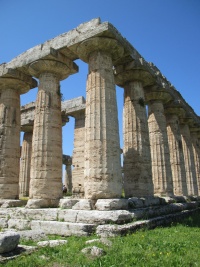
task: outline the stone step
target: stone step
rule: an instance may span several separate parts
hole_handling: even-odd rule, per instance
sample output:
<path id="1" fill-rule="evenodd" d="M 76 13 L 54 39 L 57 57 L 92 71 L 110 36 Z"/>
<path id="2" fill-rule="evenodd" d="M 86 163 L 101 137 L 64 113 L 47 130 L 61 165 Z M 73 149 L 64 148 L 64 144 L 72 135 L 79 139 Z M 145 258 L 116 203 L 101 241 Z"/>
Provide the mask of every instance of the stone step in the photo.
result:
<path id="1" fill-rule="evenodd" d="M 178 212 L 174 214 L 170 214 L 153 218 L 151 219 L 138 221 L 122 225 L 109 225 L 109 224 L 97 226 L 96 230 L 96 234 L 99 236 L 104 237 L 112 237 L 120 235 L 124 235 L 129 234 L 143 228 L 150 229 L 152 229 L 159 226 L 165 226 L 171 224 L 171 223 L 176 221 L 180 221 L 186 217 L 187 217 L 195 213 L 195 212 L 199 213 L 200 212 L 200 208 L 196 208 L 198 209 L 190 210 L 185 210 L 181 212 Z"/>
<path id="2" fill-rule="evenodd" d="M 94 233 L 102 237 L 110 237 L 120 235 L 124 235 L 135 231 L 139 229 L 145 228 L 150 229 L 154 228 L 158 226 L 168 225 L 173 222 L 182 220 L 184 218 L 196 212 L 200 212 L 200 207 L 189 210 L 184 210 L 180 212 L 173 213 L 144 220 L 136 221 L 128 223 L 125 223 L 121 225 L 113 224 L 103 224 L 101 225 L 85 223 L 74 223 L 55 221 L 46 221 L 34 220 L 30 221 L 17 219 L 10 219 L 6 228 L 10 229 L 23 230 L 39 230 L 46 234 L 66 236 L 73 236 L 71 235 L 80 236 L 87 236 Z"/>
<path id="3" fill-rule="evenodd" d="M 82 223 L 97 224 L 114 223 L 121 224 L 125 222 L 129 222 L 132 221 L 132 213 L 126 210 L 101 211 L 95 210 L 80 210 L 66 209 L 66 210 L 58 208 L 52 209 L 35 209 L 17 208 L 13 209 L 12 207 L 8 209 L 0 209 L 0 218 L 2 218 L 2 225 L 6 220 L 9 221 L 21 220 L 28 221 L 36 220 L 45 221 L 56 221 L 74 223 Z M 1 219 L 0 221 L 0 228 L 1 226 Z"/>
<path id="4" fill-rule="evenodd" d="M 30 221 L 24 220 L 19 220 L 21 219 L 16 220 L 10 219 L 8 222 L 8 227 L 9 229 L 24 230 L 39 230 L 46 234 L 53 235 L 69 236 L 73 235 L 78 236 L 87 236 L 95 232 L 96 227 L 94 224 L 74 223 L 65 222 L 53 221 L 46 221 L 34 220 Z"/>
<path id="5" fill-rule="evenodd" d="M 188 203 L 173 203 L 166 205 L 147 207 L 149 208 L 142 208 L 131 210 L 113 210 L 109 211 L 89 210 L 84 210 L 62 209 L 58 208 L 50 209 L 37 209 L 15 208 L 0 208 L 0 228 L 15 228 L 23 230 L 24 229 L 31 229 L 31 221 L 41 221 L 64 222 L 74 224 L 90 224 L 94 225 L 113 224 L 123 224 L 138 220 L 142 220 L 179 212 L 186 210 L 193 210 L 200 206 L 200 202 L 192 202 Z"/>

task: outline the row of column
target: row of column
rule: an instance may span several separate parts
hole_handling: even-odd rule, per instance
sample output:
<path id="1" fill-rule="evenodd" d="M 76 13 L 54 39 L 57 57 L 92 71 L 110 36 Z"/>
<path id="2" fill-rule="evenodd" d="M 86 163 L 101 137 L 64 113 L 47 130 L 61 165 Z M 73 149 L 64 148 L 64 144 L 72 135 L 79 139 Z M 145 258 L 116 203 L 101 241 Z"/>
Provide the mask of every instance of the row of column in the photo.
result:
<path id="1" fill-rule="evenodd" d="M 126 196 L 138 196 L 152 194 L 152 188 L 151 183 L 153 180 L 154 195 L 164 196 L 181 195 L 198 195 L 200 191 L 198 184 L 200 180 L 199 167 L 200 156 L 199 151 L 199 143 L 197 133 L 195 131 L 195 138 L 191 139 L 189 127 L 185 118 L 184 110 L 179 107 L 172 108 L 172 98 L 168 92 L 157 85 L 153 85 L 149 86 L 152 82 L 150 75 L 145 71 L 141 69 L 133 61 L 127 64 L 117 66 L 115 70 L 115 78 L 117 84 L 124 88 L 124 129 L 123 133 L 124 139 L 124 187 Z M 148 120 L 146 116 L 147 108 L 144 103 L 148 104 Z M 147 175 L 142 177 L 143 170 L 147 170 Z M 151 177 L 150 164 L 152 171 L 152 180 Z M 200 127 L 194 130 L 199 131 Z M 149 147 L 148 139 L 151 142 Z M 147 186 L 142 187 L 142 183 Z M 148 154 L 151 153 L 151 158 Z"/>
<path id="2" fill-rule="evenodd" d="M 161 186 L 159 182 L 165 179 L 162 176 L 163 170 L 162 165 L 158 165 L 156 160 L 152 161 L 155 165 L 153 169 L 162 171 L 157 177 L 157 188 L 148 188 L 149 185 L 153 186 L 151 174 L 151 164 L 149 164 L 150 155 L 148 129 L 141 131 L 140 120 L 146 126 L 147 117 L 145 113 L 141 112 L 144 105 L 137 105 L 138 98 L 134 95 L 131 102 L 127 100 L 124 106 L 124 140 L 126 143 L 124 150 L 125 157 L 124 158 L 125 191 L 127 195 L 133 196 L 149 195 L 153 194 L 156 189 L 158 195 L 166 195 L 166 189 L 162 188 L 163 191 L 160 190 Z M 170 106 L 165 106 L 163 115 L 162 122 L 166 120 L 168 144 L 169 146 L 170 164 L 172 170 L 168 172 L 174 180 L 169 182 L 173 185 L 173 191 L 174 195 L 195 195 L 199 193 L 195 189 L 195 178 L 194 165 L 196 169 L 196 179 L 198 174 L 199 169 L 198 160 L 198 151 L 194 148 L 198 148 L 198 128 L 190 128 L 189 134 L 185 137 L 183 128 L 188 128 L 185 124 L 189 124 L 189 120 L 185 118 L 185 112 L 182 108 L 170 103 Z M 68 192 L 72 192 L 73 196 L 84 197 L 84 146 L 85 118 L 85 110 L 72 113 L 75 118 L 74 140 L 73 161 L 67 156 L 63 155 L 63 163 L 65 166 L 65 175 L 64 184 L 66 185 Z M 32 132 L 25 132 L 22 146 L 20 170 L 20 196 L 28 196 L 29 190 L 31 153 L 32 141 Z M 184 156 L 182 144 L 182 138 L 187 140 L 192 140 L 192 151 L 194 154 L 194 159 L 189 157 L 185 164 Z M 152 152 L 152 158 L 156 157 L 161 158 L 159 152 L 161 149 L 159 140 L 153 148 L 158 150 Z M 128 150 L 130 143 L 138 149 L 133 150 L 134 155 Z M 134 82 L 135 85 L 138 90 L 140 97 L 143 90 L 138 86 L 138 82 Z M 155 124 L 149 115 L 149 127 Z M 155 139 L 155 129 L 151 131 L 152 136 L 151 140 Z M 143 140 L 142 148 L 141 150 L 139 140 Z M 150 115 L 155 116 L 154 112 L 148 110 Z M 129 95 L 125 89 L 125 99 Z M 186 174 L 186 170 L 189 166 L 188 177 Z M 189 142 L 184 147 L 188 150 Z M 126 111 L 127 103 L 131 104 Z M 71 166 L 73 163 L 73 170 L 71 175 Z M 125 125 L 130 125 L 127 130 Z M 198 163 L 192 165 L 190 162 Z M 142 155 L 141 151 L 146 151 Z M 134 111 L 139 108 L 138 112 Z M 131 90 L 132 94 L 135 91 Z M 154 179 L 154 184 L 156 184 Z"/>
<path id="3" fill-rule="evenodd" d="M 170 112 L 166 116 L 164 107 L 171 99 L 170 95 L 157 87 L 152 87 L 153 79 L 147 71 L 136 68 L 134 62 L 122 65 L 117 64 L 124 52 L 123 48 L 115 39 L 100 37 L 95 37 L 82 42 L 77 48 L 77 53 L 81 59 L 89 63 L 89 71 L 87 80 L 86 97 L 84 148 L 84 184 L 85 198 L 93 199 L 104 198 L 120 198 L 122 193 L 122 174 L 121 170 L 119 136 L 115 83 L 124 88 L 124 167 L 124 188 L 126 197 L 135 196 L 186 194 L 190 195 L 198 194 L 197 182 L 199 182 L 199 138 L 194 130 L 191 140 L 188 125 L 177 117 L 176 113 Z M 38 95 L 36 101 L 35 118 L 32 145 L 30 188 L 30 193 L 27 207 L 31 208 L 44 207 L 54 207 L 58 205 L 59 200 L 62 196 L 62 159 L 61 106 L 59 86 L 59 81 L 76 72 L 77 68 L 73 63 L 63 55 L 59 55 L 59 61 L 46 59 L 33 62 L 29 67 L 29 73 L 39 79 Z M 0 118 L 3 129 L 5 131 L 3 107 L 6 103 L 6 98 L 1 94 Z M 9 149 L 16 155 L 19 151 L 19 145 L 17 140 L 12 148 L 6 147 L 9 143 L 6 139 L 5 154 L 9 153 Z M 14 198 L 11 194 L 6 195 L 6 190 L 2 188 L 3 198 Z M 186 178 L 179 173 L 185 164 Z M 148 103 L 148 121 L 146 115 L 146 103 Z M 114 76 L 113 65 L 117 65 Z M 8 138 L 8 134 L 4 132 L 2 136 Z M 16 121 L 12 119 L 11 128 Z M 16 130 L 18 139 L 19 126 Z M 2 184 L 7 184 L 5 177 Z M 20 107 L 18 102 L 17 113 Z M 0 163 L 3 167 L 3 158 Z M 6 88 L 5 92 L 10 91 Z"/>

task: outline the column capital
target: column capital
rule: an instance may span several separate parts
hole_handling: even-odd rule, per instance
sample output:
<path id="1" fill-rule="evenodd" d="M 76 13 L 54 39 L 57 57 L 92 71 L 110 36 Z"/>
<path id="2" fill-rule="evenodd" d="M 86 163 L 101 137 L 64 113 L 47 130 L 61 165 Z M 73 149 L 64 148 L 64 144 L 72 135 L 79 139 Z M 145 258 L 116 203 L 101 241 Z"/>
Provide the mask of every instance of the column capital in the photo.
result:
<path id="1" fill-rule="evenodd" d="M 200 138 L 200 126 L 197 126 L 193 125 L 192 127 L 190 126 L 189 125 L 191 134 L 196 134 L 198 138 L 199 136 Z"/>
<path id="2" fill-rule="evenodd" d="M 37 78 L 39 78 L 40 74 L 47 72 L 55 74 L 58 78 L 60 80 L 62 80 L 66 78 L 70 75 L 78 72 L 78 67 L 73 61 L 69 59 L 64 55 L 59 52 L 56 51 L 56 54 L 52 53 L 50 57 L 37 60 L 31 63 L 28 68 L 30 74 L 36 77 Z M 55 52 L 53 49 L 51 50 Z"/>
<path id="3" fill-rule="evenodd" d="M 68 123 L 70 119 L 69 120 L 68 114 L 67 116 L 65 112 L 61 112 L 62 122 L 62 126 L 66 125 L 66 123 Z"/>
<path id="4" fill-rule="evenodd" d="M 37 87 L 37 81 L 34 79 L 29 75 L 25 74 L 22 72 L 15 69 L 8 68 L 7 69 L 5 64 L 4 63 L 1 67 L 0 65 L 0 90 L 5 89 L 12 89 L 17 90 L 21 93 L 19 94 L 23 94 L 27 92 L 31 89 Z"/>
<path id="5" fill-rule="evenodd" d="M 177 105 L 177 107 L 169 105 L 168 105 L 164 107 L 165 113 L 167 115 L 176 115 L 180 118 L 184 118 L 186 113 L 184 109 L 182 107 L 178 107 Z"/>
<path id="6" fill-rule="evenodd" d="M 111 38 L 105 37 L 94 37 L 86 40 L 79 44 L 79 45 L 77 48 L 77 53 L 79 57 L 79 58 L 88 63 L 90 54 L 91 54 L 96 51 L 100 51 L 105 52 L 109 54 L 111 54 L 112 59 L 114 62 L 118 60 L 123 55 L 124 51 L 124 49 L 122 45 L 116 40 Z"/>
<path id="7" fill-rule="evenodd" d="M 130 62 L 123 64 L 122 64 L 115 66 L 114 72 L 115 76 L 115 82 L 118 86 L 123 87 L 124 87 L 124 85 L 133 81 L 141 81 L 143 86 L 149 86 L 155 83 L 155 78 L 147 63 L 141 58 L 140 60 L 133 60 Z"/>
<path id="8" fill-rule="evenodd" d="M 193 118 L 189 117 L 187 117 L 187 113 L 185 117 L 180 119 L 180 124 L 186 124 L 190 127 L 192 127 L 194 125 L 194 121 Z"/>
<path id="9" fill-rule="evenodd" d="M 145 98 L 146 102 L 155 101 L 162 101 L 164 105 L 165 104 L 172 100 L 172 97 L 170 93 L 166 91 L 159 89 L 155 87 L 152 87 L 152 90 L 145 90 Z"/>
<path id="10" fill-rule="evenodd" d="M 33 132 L 33 124 L 31 125 L 21 125 L 21 131 L 26 133 L 30 133 Z"/>
<path id="11" fill-rule="evenodd" d="M 64 155 L 63 153 L 62 162 L 64 165 L 72 165 L 72 157 L 68 156 L 70 155 Z"/>

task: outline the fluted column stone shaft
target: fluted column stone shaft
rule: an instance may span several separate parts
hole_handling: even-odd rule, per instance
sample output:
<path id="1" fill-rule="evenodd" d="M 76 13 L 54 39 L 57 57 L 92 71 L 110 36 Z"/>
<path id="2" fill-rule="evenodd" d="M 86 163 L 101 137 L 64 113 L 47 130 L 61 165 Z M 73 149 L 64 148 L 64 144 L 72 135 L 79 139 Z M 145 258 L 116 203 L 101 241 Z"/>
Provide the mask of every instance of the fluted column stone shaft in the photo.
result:
<path id="1" fill-rule="evenodd" d="M 32 149 L 32 137 L 33 133 L 31 132 L 25 132 L 24 134 L 22 146 L 21 155 L 20 166 L 19 185 L 19 196 L 21 197 L 25 197 L 29 196 L 29 192 L 30 176 L 31 161 Z"/>
<path id="2" fill-rule="evenodd" d="M 148 103 L 148 112 L 149 116 L 148 121 L 150 142 L 152 165 L 152 172 L 154 187 L 154 194 L 161 196 L 168 196 L 173 195 L 173 190 L 172 175 L 170 163 L 170 158 L 168 140 L 166 126 L 166 118 L 164 112 L 164 108 L 163 103 L 164 93 L 153 92 L 152 95 L 150 92 L 148 98 L 151 99 Z M 147 98 L 147 93 L 146 96 Z"/>
<path id="3" fill-rule="evenodd" d="M 55 60 L 41 60 L 33 62 L 30 66 L 30 71 L 34 76 L 39 78 L 39 84 L 35 110 L 35 116 L 33 134 L 31 168 L 30 191 L 29 200 L 27 204 L 27 208 L 54 207 L 58 207 L 59 199 L 63 197 L 62 188 L 62 129 L 61 106 L 61 97 L 59 81 L 69 76 L 72 72 L 76 72 L 75 65 L 64 56 L 59 54 L 59 58 L 62 62 Z"/>
<path id="4" fill-rule="evenodd" d="M 32 77 L 21 72 L 17 70 L 7 68 L 5 63 L 0 65 L 0 130 L 0 199 L 18 199 L 19 195 L 19 175 L 20 153 L 20 94 L 26 93 L 32 88 L 37 87 L 37 82 Z"/>
<path id="5" fill-rule="evenodd" d="M 87 62 L 89 62 L 89 72 L 87 82 L 86 98 L 85 139 L 85 181 L 84 185 L 85 189 L 85 198 L 93 199 L 106 198 L 116 198 L 121 197 L 122 189 L 122 176 L 120 158 L 119 130 L 118 125 L 116 94 L 113 71 L 112 69 L 114 56 L 119 56 L 123 50 L 117 41 L 110 38 L 96 37 L 98 38 L 92 38 L 82 43 L 78 50 L 78 52 L 83 59 Z"/>
<path id="6" fill-rule="evenodd" d="M 138 196 L 146 196 L 153 195 L 153 185 L 152 178 L 151 161 L 149 137 L 146 109 L 143 86 L 151 84 L 153 79 L 150 73 L 137 67 L 142 63 L 134 61 L 130 62 L 125 64 L 115 66 L 115 80 L 116 84 L 124 89 L 124 97 L 123 120 L 123 142 L 124 140 L 123 153 L 124 191 L 126 197 Z"/>
<path id="7" fill-rule="evenodd" d="M 78 112 L 72 116 L 76 117 L 75 118 L 74 135 L 74 146 L 72 160 L 73 169 L 72 172 L 73 182 L 72 180 L 73 186 L 72 193 L 77 196 L 82 197 L 83 197 L 84 193 L 84 168 L 85 160 L 84 162 L 85 142 L 85 110 Z"/>
<path id="8" fill-rule="evenodd" d="M 189 127 L 187 123 L 184 123 L 180 125 L 180 129 L 181 133 L 183 147 L 184 161 L 186 173 L 186 179 L 188 191 L 188 195 L 197 195 L 198 193 L 197 184 L 196 169 L 195 171 L 194 155 L 192 145 L 190 132 Z"/>
<path id="9" fill-rule="evenodd" d="M 124 157 L 124 189 L 126 197 L 137 196 L 146 196 L 153 195 L 153 188 L 152 177 L 150 148 L 148 126 L 147 121 L 146 108 L 144 100 L 144 93 L 142 83 L 139 81 L 134 81 L 124 86 L 124 99 L 123 122 L 123 131 L 124 145 L 123 149 Z"/>
<path id="10" fill-rule="evenodd" d="M 198 190 L 198 194 L 200 197 L 200 143 L 199 141 L 197 132 L 195 132 L 191 131 L 191 138 L 193 150 L 194 155 L 194 159 L 195 165 L 196 175 Z"/>
<path id="11" fill-rule="evenodd" d="M 32 150 L 31 171 L 30 194 L 30 199 L 39 199 L 56 200 L 62 197 L 62 179 L 61 181 L 62 173 L 62 129 L 60 96 L 58 95 L 59 81 L 55 74 L 49 73 L 42 73 L 39 77 L 39 84 L 35 110 L 35 117 L 33 135 L 33 145 Z"/>
<path id="12" fill-rule="evenodd" d="M 167 120 L 167 131 L 168 141 L 170 153 L 170 160 L 172 172 L 173 185 L 173 189 L 174 195 L 180 196 L 183 195 L 188 195 L 187 191 L 186 176 L 184 163 L 183 152 L 182 143 L 181 139 L 179 123 L 179 119 L 178 115 L 174 113 L 175 114 L 167 114 L 166 118 Z"/>
<path id="13" fill-rule="evenodd" d="M 1 94 L 0 101 L 0 198 L 5 199 L 18 199 L 19 193 L 19 172 L 20 150 L 20 93 L 18 90 L 6 88 L 8 89 L 2 89 L 0 93 Z"/>

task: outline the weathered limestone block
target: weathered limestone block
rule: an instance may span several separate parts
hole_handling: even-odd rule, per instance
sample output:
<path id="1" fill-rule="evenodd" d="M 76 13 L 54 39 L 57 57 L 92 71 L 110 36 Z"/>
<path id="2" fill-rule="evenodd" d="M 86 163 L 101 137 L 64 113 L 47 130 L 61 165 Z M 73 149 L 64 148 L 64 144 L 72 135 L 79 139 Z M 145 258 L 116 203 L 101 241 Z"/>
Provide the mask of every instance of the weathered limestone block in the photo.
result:
<path id="1" fill-rule="evenodd" d="M 160 205 L 162 203 L 161 200 L 162 202 L 161 198 L 157 197 L 148 197 L 144 198 L 140 198 L 143 200 L 144 204 L 145 207 L 154 206 Z"/>
<path id="2" fill-rule="evenodd" d="M 129 209 L 135 209 L 149 207 L 155 206 L 159 206 L 167 203 L 165 199 L 172 199 L 168 197 L 158 197 L 150 196 L 148 197 L 143 197 L 139 198 L 133 197 L 128 199 L 128 205 Z M 175 200 L 172 201 L 175 202 Z"/>
<path id="3" fill-rule="evenodd" d="M 192 146 L 193 148 L 194 158 L 196 173 L 197 182 L 198 190 L 198 194 L 200 197 L 200 143 L 198 137 L 200 134 L 200 129 L 198 128 L 196 129 L 192 128 L 190 129 L 191 135 Z"/>
<path id="4" fill-rule="evenodd" d="M 164 114 L 164 110 L 163 103 L 168 102 L 171 98 L 169 93 L 161 91 L 152 91 L 155 89 L 151 87 L 146 89 L 146 92 L 145 96 L 148 103 L 148 115 L 149 113 L 148 121 L 150 142 L 152 165 L 152 171 L 154 187 L 154 195 L 161 196 L 168 196 L 173 195 L 173 190 L 172 175 L 170 163 L 170 158 L 168 142 L 166 127 L 166 119 Z"/>
<path id="5" fill-rule="evenodd" d="M 145 102 L 144 95 L 143 85 L 148 85 L 152 83 L 153 77 L 146 71 L 137 69 L 133 62 L 128 63 L 130 64 L 120 65 L 115 68 L 115 78 L 116 84 L 124 88 L 124 99 L 123 122 L 123 133 L 124 145 L 123 150 L 124 160 L 123 164 L 124 180 L 124 191 L 126 197 L 139 196 L 146 196 L 153 195 L 153 188 L 151 164 L 150 145 Z"/>
<path id="6" fill-rule="evenodd" d="M 19 184 L 19 196 L 22 197 L 27 197 L 29 194 L 30 173 L 31 162 L 32 146 L 32 132 L 25 132 L 24 135 L 22 146 L 21 156 L 20 165 Z"/>
<path id="7" fill-rule="evenodd" d="M 22 219 L 31 221 L 32 220 L 45 220 L 52 221 L 57 220 L 58 212 L 58 210 L 56 209 L 36 209 L 38 210 L 33 209 L 21 208 L 16 208 L 18 209 L 14 209 L 12 213 L 10 215 L 11 219 Z"/>
<path id="8" fill-rule="evenodd" d="M 114 210 L 124 210 L 128 209 L 128 200 L 126 199 L 101 199 L 97 200 L 97 201 L 95 205 L 95 209 L 103 211 Z"/>
<path id="9" fill-rule="evenodd" d="M 183 147 L 184 161 L 186 173 L 186 180 L 188 192 L 188 195 L 198 195 L 197 180 L 195 166 L 194 158 L 194 154 L 192 146 L 191 137 L 189 127 L 187 123 L 185 123 L 186 121 L 186 119 L 181 121 L 180 127 L 182 142 Z"/>
<path id="10" fill-rule="evenodd" d="M 47 247 L 47 246 L 51 247 L 55 247 L 61 245 L 67 244 L 68 242 L 68 240 L 49 240 L 47 241 L 41 241 L 37 243 L 37 246 L 40 247 Z"/>
<path id="11" fill-rule="evenodd" d="M 94 232 L 95 228 L 95 225 L 91 224 L 75 223 L 62 222 L 42 221 L 32 221 L 31 224 L 31 228 L 32 230 L 36 230 L 40 229 L 46 234 L 52 234 L 66 236 L 76 235 L 77 236 L 87 236 Z"/>
<path id="12" fill-rule="evenodd" d="M 173 185 L 173 189 L 174 195 L 178 196 L 185 195 L 185 196 L 188 194 L 187 189 L 186 177 L 184 161 L 183 152 L 182 142 L 181 137 L 179 124 L 180 124 L 179 120 L 179 116 L 184 116 L 184 110 L 180 108 L 172 108 L 168 107 L 167 109 L 166 107 L 167 116 L 166 114 L 167 124 L 167 131 L 168 141 L 170 153 L 170 160 L 172 172 Z"/>
<path id="13" fill-rule="evenodd" d="M 58 52 L 57 57 L 53 60 L 48 60 L 50 59 L 36 61 L 30 64 L 29 70 L 34 76 L 39 78 L 40 83 L 39 84 L 35 112 L 35 117 L 33 135 L 33 142 L 31 164 L 30 197 L 27 206 L 29 208 L 52 207 L 58 207 L 59 199 L 62 198 L 62 131 L 61 108 L 61 97 L 59 81 L 67 77 L 71 74 L 77 72 L 77 68 L 76 65 L 63 55 Z"/>
<path id="14" fill-rule="evenodd" d="M 10 217 L 10 216 L 6 209 L 0 209 L 0 228 L 7 228 L 8 226 L 8 224 L 7 224 Z"/>
<path id="15" fill-rule="evenodd" d="M 110 223 L 115 223 L 120 224 L 122 223 L 129 222 L 132 220 L 132 216 L 129 211 L 124 210 L 106 211 L 102 211 L 95 210 L 91 211 L 79 211 L 77 215 L 77 223 L 101 224 Z"/>
<path id="16" fill-rule="evenodd" d="M 13 229 L 22 230 L 27 229 L 25 230 L 30 229 L 31 229 L 31 222 L 29 220 L 17 219 L 9 219 L 8 222 L 8 228 Z"/>
<path id="17" fill-rule="evenodd" d="M 26 205 L 27 201 L 25 200 L 12 200 L 14 199 L 9 200 L 5 199 L 2 204 L 1 207 L 2 208 L 6 208 L 17 207 L 21 207 Z"/>
<path id="18" fill-rule="evenodd" d="M 44 232 L 43 232 L 40 230 L 21 230 L 23 231 L 18 231 L 19 235 L 20 233 L 20 238 L 24 240 L 28 240 L 26 241 L 30 240 L 35 241 L 35 242 L 40 240 L 44 240 L 48 239 L 48 236 L 45 235 Z"/>
<path id="19" fill-rule="evenodd" d="M 85 110 L 83 110 L 72 114 L 75 119 L 74 134 L 74 146 L 72 158 L 73 170 L 72 169 L 73 185 L 72 194 L 78 197 L 83 197 L 84 195 L 84 164 L 85 140 Z"/>
<path id="20" fill-rule="evenodd" d="M 92 247 L 87 247 L 81 250 L 82 253 L 90 255 L 94 257 L 99 257 L 105 255 L 106 253 L 103 249 L 96 246 L 90 246 Z"/>
<path id="21" fill-rule="evenodd" d="M 135 197 L 131 197 L 133 198 L 129 198 L 128 201 L 128 208 L 131 209 L 140 208 L 144 207 L 144 203 L 143 199 L 142 199 Z"/>
<path id="22" fill-rule="evenodd" d="M 72 223 L 76 223 L 77 221 L 77 215 L 79 211 L 77 210 L 68 209 L 66 210 L 59 210 L 57 220 L 59 221 L 63 221 Z"/>
<path id="23" fill-rule="evenodd" d="M 3 229 L 8 228 L 8 219 L 4 218 L 0 218 L 0 228 L 5 228 Z"/>
<path id="24" fill-rule="evenodd" d="M 11 231 L 13 232 L 9 231 L 4 232 L 0 233 L 0 253 L 4 253 L 9 252 L 13 250 L 18 246 L 20 238 L 20 235 L 18 233 Z"/>
<path id="25" fill-rule="evenodd" d="M 77 199 L 69 199 L 63 198 L 65 199 L 60 199 L 59 206 L 60 208 L 65 209 L 70 209 L 78 202 L 80 201 Z"/>
<path id="26" fill-rule="evenodd" d="M 94 208 L 94 201 L 90 199 L 80 199 L 72 208 L 72 209 L 77 210 L 93 210 Z"/>
<path id="27" fill-rule="evenodd" d="M 191 207 L 187 205 L 189 204 L 187 203 L 173 203 L 166 205 L 154 206 L 146 208 L 132 210 L 132 218 L 136 220 L 140 220 L 146 218 L 151 218 L 159 216 L 168 215 L 166 214 L 174 213 L 189 209 L 194 209 L 198 206 L 192 204 Z"/>
<path id="28" fill-rule="evenodd" d="M 123 54 L 123 47 L 115 40 L 110 38 L 96 37 L 82 42 L 78 47 L 77 52 L 80 58 L 89 63 L 89 72 L 87 81 L 85 121 L 85 171 L 84 176 L 85 198 L 95 199 L 104 198 L 117 198 L 121 196 L 122 190 L 122 177 L 120 159 L 120 154 L 119 133 L 117 113 L 116 93 L 114 80 L 113 69 L 112 71 L 113 62 Z"/>
<path id="29" fill-rule="evenodd" d="M 187 217 L 193 213 L 193 211 L 183 211 L 174 214 L 170 214 L 165 216 L 161 216 L 154 218 L 151 219 L 138 221 L 123 225 L 108 225 L 110 224 L 105 225 L 101 225 L 97 226 L 96 233 L 98 236 L 105 237 L 113 237 L 115 236 L 129 234 L 145 227 L 146 228 L 150 229 L 154 229 L 157 225 L 158 226 L 169 224 L 174 221 L 178 219 L 181 220 L 186 217 Z"/>

